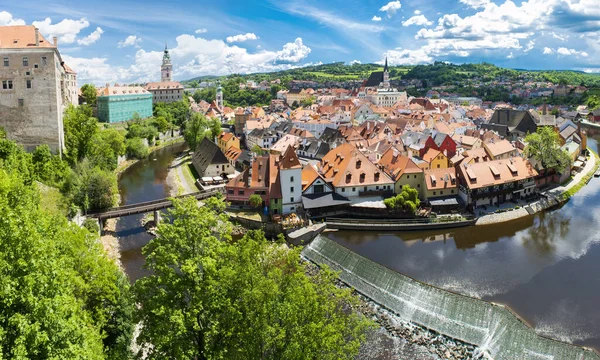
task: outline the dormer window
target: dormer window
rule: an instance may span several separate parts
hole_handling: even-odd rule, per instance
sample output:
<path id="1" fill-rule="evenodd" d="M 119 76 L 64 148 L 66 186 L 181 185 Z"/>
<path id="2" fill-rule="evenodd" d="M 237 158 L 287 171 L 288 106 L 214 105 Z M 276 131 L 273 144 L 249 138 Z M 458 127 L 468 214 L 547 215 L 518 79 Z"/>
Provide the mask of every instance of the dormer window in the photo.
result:
<path id="1" fill-rule="evenodd" d="M 359 169 L 361 168 L 361 162 L 362 164 L 361 160 L 357 160 L 356 163 L 356 168 Z"/>
<path id="2" fill-rule="evenodd" d="M 361 173 L 360 176 L 360 181 L 361 183 L 365 181 L 366 175 L 365 173 Z"/>
<path id="3" fill-rule="evenodd" d="M 380 173 L 378 172 L 377 171 L 374 175 L 374 181 L 377 182 L 379 181 L 380 177 Z"/>

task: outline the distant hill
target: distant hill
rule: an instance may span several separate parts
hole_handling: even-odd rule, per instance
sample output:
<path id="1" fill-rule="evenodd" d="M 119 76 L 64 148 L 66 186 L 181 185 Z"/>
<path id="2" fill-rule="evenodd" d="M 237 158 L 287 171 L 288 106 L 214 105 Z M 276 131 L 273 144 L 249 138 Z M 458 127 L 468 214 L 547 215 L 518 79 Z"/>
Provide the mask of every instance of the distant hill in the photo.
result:
<path id="1" fill-rule="evenodd" d="M 525 79 L 537 81 L 549 81 L 557 84 L 562 83 L 570 85 L 583 85 L 587 87 L 600 87 L 600 75 L 569 70 L 559 71 L 513 69 L 503 68 L 487 63 L 457 65 L 443 62 L 437 62 L 428 65 L 406 66 L 390 66 L 390 79 L 414 79 L 425 80 L 426 87 L 445 85 L 455 85 L 463 83 L 467 80 L 478 80 L 486 82 L 499 78 L 510 80 Z M 378 64 L 355 64 L 349 65 L 342 62 L 325 64 L 268 73 L 245 74 L 245 75 L 234 74 L 226 76 L 202 76 L 183 82 L 188 83 L 193 81 L 220 80 L 237 78 L 242 81 L 251 79 L 257 81 L 281 79 L 284 84 L 292 80 L 303 80 L 320 82 L 345 81 L 358 81 L 368 78 L 370 73 L 374 71 L 380 71 L 384 68 Z"/>

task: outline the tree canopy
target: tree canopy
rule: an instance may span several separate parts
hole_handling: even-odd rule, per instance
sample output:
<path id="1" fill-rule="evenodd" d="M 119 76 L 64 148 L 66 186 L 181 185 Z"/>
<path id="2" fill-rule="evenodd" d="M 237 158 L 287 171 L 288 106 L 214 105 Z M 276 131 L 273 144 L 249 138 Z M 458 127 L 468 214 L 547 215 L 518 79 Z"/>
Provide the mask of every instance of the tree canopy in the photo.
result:
<path id="1" fill-rule="evenodd" d="M 28 174 L 24 174 L 0 161 L 0 285 L 0 358 L 111 359 L 127 359 L 131 357 L 129 347 L 133 332 L 132 318 L 134 309 L 128 281 L 114 263 L 107 258 L 95 234 L 68 222 L 63 216 L 43 212 L 39 205 L 40 197 L 35 187 L 27 183 Z M 44 157 L 46 152 L 43 148 L 38 155 Z"/>
<path id="2" fill-rule="evenodd" d="M 251 231 L 238 241 L 231 241 L 231 225 L 223 213 L 224 203 L 213 197 L 201 208 L 193 200 L 175 201 L 170 214 L 174 222 L 160 224 L 157 236 L 143 250 L 150 275 L 138 280 L 134 287 L 143 325 L 138 339 L 149 359 L 175 358 L 180 359 L 307 359 L 353 359 L 370 322 L 349 308 L 356 303 L 348 289 L 342 290 L 334 286 L 334 274 L 325 269 L 314 276 L 306 276 L 307 266 L 300 262 L 299 249 L 268 242 L 262 232 Z"/>
<path id="3" fill-rule="evenodd" d="M 407 184 L 403 185 L 401 193 L 393 197 L 384 200 L 384 203 L 388 209 L 401 210 L 411 214 L 415 214 L 417 209 L 420 205 L 420 201 L 418 197 L 418 191 Z"/>
<path id="4" fill-rule="evenodd" d="M 527 157 L 532 157 L 540 163 L 543 169 L 550 170 L 555 170 L 560 173 L 561 173 L 569 166 L 570 158 L 568 154 L 560 148 L 559 136 L 551 127 L 538 127 L 536 132 L 528 135 L 525 139 L 526 144 L 525 153 Z"/>

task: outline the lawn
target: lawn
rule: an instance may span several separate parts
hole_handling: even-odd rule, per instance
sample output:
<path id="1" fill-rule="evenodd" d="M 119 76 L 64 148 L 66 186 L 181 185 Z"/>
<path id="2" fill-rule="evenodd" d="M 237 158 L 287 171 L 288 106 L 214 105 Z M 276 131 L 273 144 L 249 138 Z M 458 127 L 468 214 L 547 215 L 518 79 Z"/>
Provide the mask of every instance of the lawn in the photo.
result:
<path id="1" fill-rule="evenodd" d="M 57 215 L 61 215 L 66 216 L 68 211 L 68 205 L 66 200 L 64 196 L 60 193 L 59 189 L 41 184 L 43 183 L 36 182 L 36 184 L 40 194 L 40 205 L 41 209 L 51 214 Z"/>

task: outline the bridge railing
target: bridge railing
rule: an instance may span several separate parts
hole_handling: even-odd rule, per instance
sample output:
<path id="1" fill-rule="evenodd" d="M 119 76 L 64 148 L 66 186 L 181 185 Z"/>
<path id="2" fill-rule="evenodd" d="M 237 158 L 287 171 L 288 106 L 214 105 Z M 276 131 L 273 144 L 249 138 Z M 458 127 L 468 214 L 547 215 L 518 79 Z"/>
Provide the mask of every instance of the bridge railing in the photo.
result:
<path id="1" fill-rule="evenodd" d="M 158 204 L 169 201 L 170 197 L 164 198 L 150 201 L 132 204 L 125 205 L 117 207 L 110 208 L 102 211 L 93 211 L 87 213 L 90 215 L 92 215 L 109 212 L 129 209 Z M 198 192 L 192 193 L 185 195 L 177 196 L 171 198 L 179 199 L 189 197 L 197 197 L 201 195 L 217 193 L 213 190 L 204 190 Z"/>

